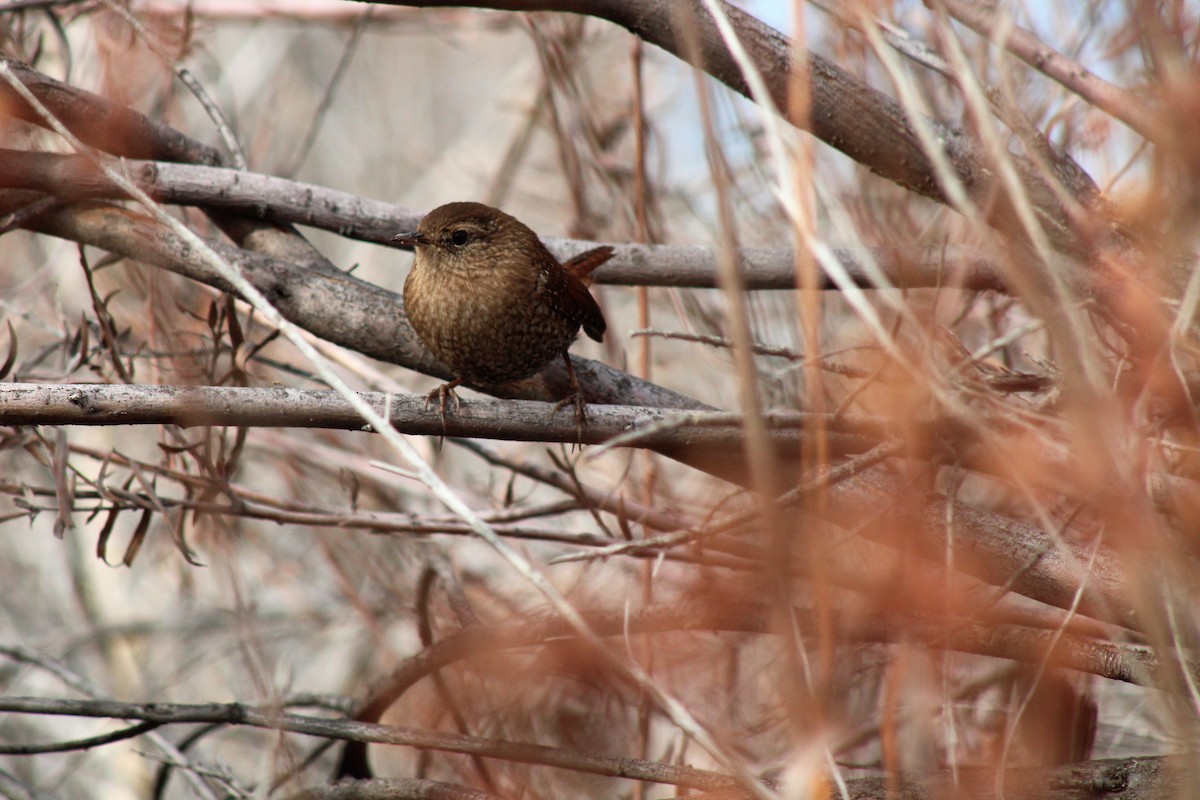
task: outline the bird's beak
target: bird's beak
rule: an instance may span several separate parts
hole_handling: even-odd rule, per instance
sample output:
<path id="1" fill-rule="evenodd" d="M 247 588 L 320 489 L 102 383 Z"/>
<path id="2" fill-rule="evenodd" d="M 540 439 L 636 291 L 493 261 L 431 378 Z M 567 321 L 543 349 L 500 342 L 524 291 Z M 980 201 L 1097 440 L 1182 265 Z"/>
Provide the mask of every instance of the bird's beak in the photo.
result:
<path id="1" fill-rule="evenodd" d="M 422 232 L 415 231 L 396 234 L 390 241 L 399 245 L 407 247 L 412 247 L 429 244 L 429 240 Z"/>

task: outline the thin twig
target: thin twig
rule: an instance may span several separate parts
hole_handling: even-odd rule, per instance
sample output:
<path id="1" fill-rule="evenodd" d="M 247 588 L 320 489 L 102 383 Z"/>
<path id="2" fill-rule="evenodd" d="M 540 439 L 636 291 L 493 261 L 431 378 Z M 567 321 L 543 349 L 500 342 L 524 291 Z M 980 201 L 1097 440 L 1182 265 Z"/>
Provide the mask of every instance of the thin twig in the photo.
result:
<path id="1" fill-rule="evenodd" d="M 245 170 L 248 164 L 245 152 L 219 106 L 186 67 L 179 66 L 176 59 L 150 30 L 143 25 L 128 9 L 113 0 L 101 0 L 104 6 L 125 20 L 152 50 L 168 65 L 201 105 L 216 128 L 230 155 L 237 170 Z"/>

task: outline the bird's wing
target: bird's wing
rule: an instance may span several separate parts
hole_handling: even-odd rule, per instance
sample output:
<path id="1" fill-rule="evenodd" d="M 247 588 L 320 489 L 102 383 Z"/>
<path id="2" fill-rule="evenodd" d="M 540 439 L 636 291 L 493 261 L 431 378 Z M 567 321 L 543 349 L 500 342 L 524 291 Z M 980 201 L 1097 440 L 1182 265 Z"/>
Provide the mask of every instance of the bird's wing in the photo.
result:
<path id="1" fill-rule="evenodd" d="M 566 280 L 566 294 L 568 298 L 568 307 L 572 310 L 570 318 L 579 322 L 588 336 L 597 342 L 601 342 L 606 329 L 606 322 L 598 305 L 585 284 L 573 274 L 563 269 L 562 274 Z"/>
<path id="2" fill-rule="evenodd" d="M 542 246 L 535 257 L 541 262 L 539 282 L 539 289 L 552 306 L 566 319 L 583 327 L 586 334 L 595 341 L 601 341 L 606 329 L 606 322 L 600 309 L 584 283 L 571 269 L 580 269 L 579 264 L 586 258 L 589 272 L 609 257 L 609 254 L 600 254 L 602 247 L 568 261 L 572 268 L 562 265 Z"/>

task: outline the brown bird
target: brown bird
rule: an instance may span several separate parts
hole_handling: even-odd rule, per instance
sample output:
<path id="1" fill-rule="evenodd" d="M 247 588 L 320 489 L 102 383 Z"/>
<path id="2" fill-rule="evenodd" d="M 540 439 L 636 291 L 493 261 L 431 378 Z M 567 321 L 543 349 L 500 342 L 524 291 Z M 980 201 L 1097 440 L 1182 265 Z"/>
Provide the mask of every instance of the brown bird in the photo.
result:
<path id="1" fill-rule="evenodd" d="M 564 358 L 573 394 L 559 402 L 555 410 L 574 402 L 579 433 L 586 421 L 584 397 L 567 352 L 581 328 L 595 341 L 601 341 L 607 326 L 601 311 L 584 282 L 592 270 L 612 257 L 612 247 L 596 248 L 561 265 L 529 227 L 502 211 L 480 203 L 456 202 L 434 209 L 421 220 L 417 230 L 392 237 L 395 243 L 415 247 L 415 261 L 403 288 L 406 313 L 421 342 L 452 370 L 455 379 L 428 393 L 427 404 L 437 398 L 444 425 L 447 395 L 460 407 L 455 388 L 464 382 L 484 387 L 527 378 L 543 370 L 556 357 Z"/>

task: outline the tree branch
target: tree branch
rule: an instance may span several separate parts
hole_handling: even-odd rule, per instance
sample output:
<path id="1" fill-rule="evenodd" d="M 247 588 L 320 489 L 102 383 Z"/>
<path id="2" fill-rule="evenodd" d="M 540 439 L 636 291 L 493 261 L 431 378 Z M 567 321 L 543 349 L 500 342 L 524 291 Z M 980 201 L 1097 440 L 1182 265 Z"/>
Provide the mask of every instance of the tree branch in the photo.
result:
<path id="1" fill-rule="evenodd" d="M 0 384 L 0 425 L 114 425 L 151 424 L 302 427 L 362 430 L 362 419 L 332 392 L 277 388 Z M 952 502 L 956 549 L 965 549 L 959 567 L 982 580 L 1057 607 L 1067 608 L 1081 585 L 1088 587 L 1080 608 L 1084 614 L 1137 629 L 1141 623 L 1129 597 L 1127 580 L 1116 558 L 1104 551 L 1096 555 L 1090 575 L 1080 567 L 1089 560 L 1083 548 L 1064 545 L 1059 538 L 1025 522 Z M 582 442 L 596 444 L 621 435 L 628 446 L 646 447 L 694 463 L 729 461 L 741 454 L 745 440 L 738 416 L 713 412 L 674 412 L 656 408 L 592 405 Z M 417 395 L 366 395 L 367 400 L 405 434 L 570 442 L 578 435 L 570 415 L 553 415 L 550 403 L 473 398 L 444 420 Z M 877 470 L 822 487 L 829 501 L 820 507 L 830 520 L 891 544 L 896 523 L 914 531 L 917 550 L 936 561 L 946 549 L 947 497 L 930 492 L 910 507 L 895 502 L 897 496 L 912 498 L 912 491 Z M 862 453 L 878 444 L 894 425 L 883 419 L 850 416 L 824 422 L 830 453 Z M 783 455 L 793 455 L 813 446 L 801 428 L 812 424 L 810 414 L 775 414 L 766 418 L 776 426 L 772 441 Z M 717 532 L 753 518 L 743 515 L 706 526 Z M 878 527 L 871 520 L 887 516 L 890 525 Z M 646 431 L 634 439 L 626 435 L 639 427 Z"/>
<path id="2" fill-rule="evenodd" d="M 123 157 L 212 165 L 225 163 L 219 151 L 126 107 L 43 74 L 14 59 L 0 55 L 13 74 L 45 107 L 83 142 L 104 152 Z M 234 242 L 252 251 L 303 263 L 317 269 L 334 269 L 314 247 L 292 228 L 262 221 L 243 214 L 212 210 L 208 215 Z M 42 127 L 48 124 L 7 82 L 0 81 L 0 104 L 13 116 Z"/>
<path id="3" fill-rule="evenodd" d="M 127 161 L 122 163 L 132 181 L 159 202 L 234 212 L 273 222 L 317 227 L 349 238 L 388 246 L 397 231 L 414 229 L 423 213 L 312 184 L 219 167 L 163 162 Z M 835 247 L 834 253 L 856 285 L 872 289 L 876 283 L 863 265 L 869 257 L 888 282 L 899 288 L 958 288 L 976 291 L 1009 291 L 994 265 L 962 247 L 915 246 L 859 250 Z M 615 249 L 614 258 L 591 274 L 599 284 L 717 288 L 716 255 L 712 247 L 607 243 Z M 81 156 L 0 149 L 0 184 L 7 189 L 47 192 L 65 201 L 123 198 L 123 193 Z M 795 289 L 795 251 L 781 248 L 745 248 L 738 251 L 747 289 Z M 541 237 L 558 259 L 565 260 L 600 245 L 597 241 Z M 826 291 L 838 288 L 827 276 L 822 276 L 820 287 Z"/>
<path id="4" fill-rule="evenodd" d="M 916 135 L 907 110 L 890 97 L 874 89 L 819 54 L 808 51 L 805 72 L 810 78 L 810 119 L 791 121 L 810 130 L 816 137 L 876 173 L 916 193 L 942 203 L 949 202 L 930 159 Z M 746 79 L 702 3 L 697 0 L 477 0 L 386 0 L 387 4 L 420 7 L 470 6 L 512 11 L 553 11 L 590 15 L 622 26 L 637 36 L 698 67 L 744 96 L 752 97 Z M 970 135 L 938 120 L 928 120 L 954 171 L 992 226 L 1021 242 L 1027 239 L 1012 201 L 1001 188 L 982 146 Z M 775 106 L 787 110 L 791 79 L 793 44 L 782 34 L 741 9 L 724 2 L 722 8 L 762 76 Z M 1012 162 L 1045 233 L 1059 250 L 1081 256 L 1095 248 L 1096 230 L 1077 231 L 1071 215 L 1057 194 L 1063 187 L 1049 185 L 1035 162 L 1013 155 Z M 1077 192 L 1070 200 L 1087 209 L 1099 210 L 1100 197 L 1093 184 L 1090 191 Z M 699 50 L 694 60 L 684 31 L 694 32 Z"/>
<path id="5" fill-rule="evenodd" d="M 0 425 L 142 425 L 291 427 L 363 430 L 363 419 L 333 392 L 284 388 L 81 384 L 0 384 Z M 393 425 L 404 434 L 488 438 L 522 441 L 573 443 L 578 435 L 570 413 L 553 414 L 554 404 L 545 402 L 472 398 L 443 420 L 423 395 L 385 395 L 376 393 L 363 395 L 381 414 L 388 410 Z M 628 445 L 658 449 L 681 448 L 737 453 L 743 445 L 740 418 L 719 412 L 682 412 L 650 407 L 590 405 L 581 443 L 598 444 L 641 427 L 645 432 L 626 440 Z M 781 424 L 776 441 L 782 452 L 799 451 L 807 416 L 792 413 L 773 415 L 767 419 Z M 882 422 L 850 419 L 876 431 L 830 433 L 832 446 L 856 453 L 874 446 Z"/>
<path id="6" fill-rule="evenodd" d="M 985 5 L 961 0 L 937 0 L 951 16 L 978 34 L 1012 53 L 1032 67 L 1127 125 L 1146 139 L 1156 141 L 1161 140 L 1161 126 L 1152 108 L 1144 104 L 1133 94 L 1105 80 L 1074 60 L 1044 43 L 1031 31 L 1011 24 L 1002 26 L 996 17 Z M 1000 33 L 1004 34 L 1003 39 L 996 39 Z"/>

